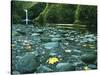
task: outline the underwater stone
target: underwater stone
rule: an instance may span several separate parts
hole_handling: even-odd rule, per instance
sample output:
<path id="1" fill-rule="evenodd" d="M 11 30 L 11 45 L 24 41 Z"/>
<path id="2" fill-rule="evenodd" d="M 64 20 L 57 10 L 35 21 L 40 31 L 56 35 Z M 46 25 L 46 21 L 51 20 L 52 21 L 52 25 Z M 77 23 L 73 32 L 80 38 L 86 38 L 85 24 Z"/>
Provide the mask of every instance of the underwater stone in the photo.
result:
<path id="1" fill-rule="evenodd" d="M 33 33 L 32 36 L 39 36 L 41 34 L 37 33 Z"/>
<path id="2" fill-rule="evenodd" d="M 50 68 L 49 67 L 40 65 L 37 69 L 37 72 L 42 72 L 40 73 L 46 72 L 50 72 L 54 71 Z"/>
<path id="3" fill-rule="evenodd" d="M 42 29 L 38 29 L 36 32 L 41 34 L 42 32 L 43 34 L 43 30 Z"/>
<path id="4" fill-rule="evenodd" d="M 13 75 L 19 75 L 21 73 L 17 71 L 13 71 L 12 74 Z"/>
<path id="5" fill-rule="evenodd" d="M 88 67 L 92 69 L 97 69 L 97 66 L 93 64 L 89 64 Z"/>
<path id="6" fill-rule="evenodd" d="M 56 42 L 61 41 L 61 38 L 52 38 L 51 41 Z"/>
<path id="7" fill-rule="evenodd" d="M 34 72 L 35 69 L 36 71 L 37 66 L 38 68 L 39 62 L 37 62 L 35 55 L 32 53 L 26 53 L 26 55 L 25 55 L 20 59 L 19 60 L 16 65 L 16 70 L 20 72 L 21 73 L 27 73 Z"/>
<path id="8" fill-rule="evenodd" d="M 58 53 L 54 52 L 52 52 L 48 54 L 50 55 L 48 56 L 58 56 Z"/>
<path id="9" fill-rule="evenodd" d="M 41 38 L 41 41 L 44 42 L 50 42 L 52 40 L 49 38 Z"/>
<path id="10" fill-rule="evenodd" d="M 72 64 L 68 63 L 58 63 L 56 66 L 57 70 L 60 71 L 71 71 L 75 70 L 75 68 Z"/>
<path id="11" fill-rule="evenodd" d="M 50 42 L 43 44 L 46 49 L 50 49 L 55 48 L 59 46 L 59 43 L 57 42 Z"/>
<path id="12" fill-rule="evenodd" d="M 21 35 L 25 35 L 26 34 L 24 30 L 18 29 L 17 28 L 17 32 L 21 34 Z"/>
<path id="13" fill-rule="evenodd" d="M 48 35 L 53 38 L 58 38 L 62 36 L 58 34 L 54 35 Z"/>
<path id="14" fill-rule="evenodd" d="M 92 54 L 84 54 L 81 56 L 81 60 L 86 63 L 93 63 L 97 58 L 96 54 L 90 53 Z"/>

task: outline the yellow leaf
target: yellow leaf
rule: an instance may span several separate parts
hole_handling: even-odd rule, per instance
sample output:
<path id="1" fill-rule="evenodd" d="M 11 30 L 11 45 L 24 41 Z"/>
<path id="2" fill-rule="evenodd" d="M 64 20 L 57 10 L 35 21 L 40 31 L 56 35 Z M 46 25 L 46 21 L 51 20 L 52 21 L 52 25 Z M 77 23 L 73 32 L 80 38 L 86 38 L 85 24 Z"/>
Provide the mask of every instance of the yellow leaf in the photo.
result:
<path id="1" fill-rule="evenodd" d="M 46 62 L 50 64 L 54 64 L 58 62 L 60 60 L 56 57 L 53 57 L 49 58 Z"/>

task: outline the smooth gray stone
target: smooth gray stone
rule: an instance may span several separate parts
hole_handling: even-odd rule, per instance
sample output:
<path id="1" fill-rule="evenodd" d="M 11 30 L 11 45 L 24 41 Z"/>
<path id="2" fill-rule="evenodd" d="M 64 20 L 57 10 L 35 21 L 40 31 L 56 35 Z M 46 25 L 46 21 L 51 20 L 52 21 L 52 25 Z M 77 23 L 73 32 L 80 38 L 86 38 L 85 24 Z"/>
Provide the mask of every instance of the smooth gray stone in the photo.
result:
<path id="1" fill-rule="evenodd" d="M 97 66 L 93 64 L 89 64 L 88 67 L 92 69 L 97 69 Z"/>
<path id="2" fill-rule="evenodd" d="M 39 36 L 41 34 L 37 33 L 34 33 L 30 36 Z"/>
<path id="3" fill-rule="evenodd" d="M 35 69 L 36 71 L 37 66 L 38 68 L 39 62 L 37 62 L 35 55 L 32 53 L 27 53 L 20 59 L 19 60 L 16 65 L 16 70 L 20 72 L 21 73 L 27 73 L 34 72 Z"/>
<path id="4" fill-rule="evenodd" d="M 50 42 L 51 40 L 51 38 L 44 38 L 46 37 L 40 39 L 42 40 L 40 41 L 45 42 Z"/>
<path id="5" fill-rule="evenodd" d="M 92 53 L 88 53 L 90 54 L 85 54 L 81 55 L 81 60 L 86 63 L 92 63 L 97 59 L 97 55 Z"/>
<path id="6" fill-rule="evenodd" d="M 55 48 L 59 47 L 59 43 L 57 42 L 50 42 L 43 44 L 44 48 L 49 49 Z"/>
<path id="7" fill-rule="evenodd" d="M 37 69 L 37 72 L 42 72 L 40 73 L 46 72 L 50 72 L 54 71 L 50 68 L 49 67 L 40 65 Z"/>
<path id="8" fill-rule="evenodd" d="M 60 71 L 71 71 L 75 70 L 75 68 L 72 64 L 68 63 L 58 63 L 56 66 L 57 70 Z"/>
<path id="9" fill-rule="evenodd" d="M 61 41 L 61 38 L 52 38 L 51 41 L 56 42 Z"/>
<path id="10" fill-rule="evenodd" d="M 20 75 L 20 72 L 16 71 L 14 71 L 13 70 L 12 75 Z"/>

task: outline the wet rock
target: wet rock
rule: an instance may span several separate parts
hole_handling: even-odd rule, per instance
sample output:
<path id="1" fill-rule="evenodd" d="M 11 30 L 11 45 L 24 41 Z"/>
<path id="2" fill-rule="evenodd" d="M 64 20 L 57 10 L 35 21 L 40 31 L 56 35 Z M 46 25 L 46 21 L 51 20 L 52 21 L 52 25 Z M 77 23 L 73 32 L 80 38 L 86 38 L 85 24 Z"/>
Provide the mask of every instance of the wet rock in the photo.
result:
<path id="1" fill-rule="evenodd" d="M 12 33 L 13 38 L 15 36 L 20 36 L 20 34 L 18 32 L 14 31 Z"/>
<path id="2" fill-rule="evenodd" d="M 49 42 L 42 45 L 47 49 L 57 48 L 59 45 L 59 43 L 57 42 Z"/>
<path id="3" fill-rule="evenodd" d="M 19 75 L 21 73 L 17 71 L 13 71 L 12 74 L 13 75 Z"/>
<path id="4" fill-rule="evenodd" d="M 88 67 L 92 69 L 97 69 L 97 66 L 93 64 L 89 64 Z"/>
<path id="5" fill-rule="evenodd" d="M 66 46 L 68 46 L 70 44 L 67 42 L 63 44 Z"/>
<path id="6" fill-rule="evenodd" d="M 61 38 L 52 38 L 51 41 L 56 42 L 61 41 Z"/>
<path id="7" fill-rule="evenodd" d="M 58 34 L 54 35 L 48 35 L 53 38 L 58 38 L 62 36 Z"/>
<path id="8" fill-rule="evenodd" d="M 73 51 L 71 50 L 65 50 L 66 53 L 71 53 Z"/>
<path id="9" fill-rule="evenodd" d="M 57 56 L 59 55 L 55 52 L 51 52 L 50 54 L 49 52 L 49 56 Z"/>
<path id="10" fill-rule="evenodd" d="M 41 34 L 37 33 L 34 33 L 30 36 L 39 36 Z"/>
<path id="11" fill-rule="evenodd" d="M 97 59 L 97 55 L 92 53 L 91 54 L 89 53 L 90 54 L 85 54 L 81 55 L 81 60 L 86 63 L 92 63 Z"/>
<path id="12" fill-rule="evenodd" d="M 50 68 L 49 67 L 40 65 L 37 69 L 37 72 L 43 73 L 46 72 L 50 72 L 54 71 Z"/>
<path id="13" fill-rule="evenodd" d="M 45 42 L 50 42 L 51 40 L 51 38 L 44 38 L 46 37 L 40 39 L 42 40 L 40 41 Z"/>
<path id="14" fill-rule="evenodd" d="M 43 32 L 43 30 L 41 29 L 39 29 L 35 32 L 42 34 Z"/>
<path id="15" fill-rule="evenodd" d="M 77 56 L 81 54 L 83 52 L 80 50 L 76 49 L 72 51 L 72 54 L 77 55 Z"/>
<path id="16" fill-rule="evenodd" d="M 21 35 L 25 35 L 26 34 L 25 31 L 21 30 L 22 29 L 17 29 L 17 32 L 21 34 Z"/>
<path id="17" fill-rule="evenodd" d="M 21 73 L 27 73 L 34 72 L 38 66 L 39 65 L 39 61 L 38 63 L 35 56 L 33 53 L 27 53 L 20 59 L 19 60 L 16 65 L 16 70 L 20 72 Z"/>
<path id="18" fill-rule="evenodd" d="M 58 63 L 56 66 L 57 70 L 60 71 L 71 71 L 75 70 L 75 68 L 72 64 L 68 63 Z"/>
<path id="19" fill-rule="evenodd" d="M 90 69 L 95 69 L 97 64 L 97 61 L 95 57 L 97 55 L 96 46 L 96 35 L 89 33 L 85 34 L 81 34 L 80 32 L 72 30 L 66 30 L 60 29 L 60 30 L 53 27 L 52 28 L 46 27 L 38 27 L 31 25 L 25 26 L 27 25 L 13 25 L 12 32 L 12 41 L 14 45 L 12 45 L 12 70 L 14 71 L 14 75 L 15 75 L 20 72 L 21 73 L 26 73 L 43 72 L 61 71 L 84 70 L 82 68 L 84 65 L 84 61 L 86 65 L 87 64 Z M 53 67 L 49 64 L 47 65 L 43 65 L 48 63 L 46 63 L 46 62 L 49 57 L 53 57 L 54 56 L 60 58 L 60 61 L 53 65 Z M 95 45 L 93 46 L 89 46 L 90 48 L 84 46 L 84 50 L 81 48 L 83 48 L 82 45 L 87 44 L 89 44 L 87 43 Z M 40 66 L 37 65 L 39 64 Z M 24 34 L 25 32 L 25 36 Z M 77 66 L 77 70 L 76 68 Z M 51 50 L 48 50 L 49 49 Z M 81 55 L 82 54 L 84 55 Z M 64 63 L 61 63 L 62 62 Z"/>

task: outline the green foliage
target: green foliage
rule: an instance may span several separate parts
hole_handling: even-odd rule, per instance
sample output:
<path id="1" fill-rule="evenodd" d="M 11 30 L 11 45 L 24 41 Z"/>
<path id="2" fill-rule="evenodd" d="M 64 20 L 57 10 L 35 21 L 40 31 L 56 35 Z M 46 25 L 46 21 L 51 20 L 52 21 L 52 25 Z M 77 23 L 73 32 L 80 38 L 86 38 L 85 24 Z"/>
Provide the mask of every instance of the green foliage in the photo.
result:
<path id="1" fill-rule="evenodd" d="M 77 7 L 75 13 L 75 19 L 74 24 L 79 25 L 80 23 L 80 18 L 79 20 L 80 14 L 79 16 L 80 12 L 80 5 L 77 5 Z"/>
<path id="2" fill-rule="evenodd" d="M 45 9 L 46 5 L 46 3 L 38 3 L 36 4 L 29 9 L 29 13 L 27 14 L 29 14 L 29 18 L 32 19 L 34 19 L 39 16 L 40 13 Z"/>
<path id="3" fill-rule="evenodd" d="M 11 6 L 12 4 L 12 9 L 11 7 L 12 11 L 12 23 L 21 23 L 23 18 L 24 20 L 25 18 L 25 14 L 24 9 L 29 9 L 37 3 L 32 2 L 20 1 L 12 1 Z"/>
<path id="4" fill-rule="evenodd" d="M 97 27 L 97 7 L 96 6 L 92 6 L 84 5 L 86 6 L 82 5 L 80 7 L 80 11 L 79 18 L 81 22 L 81 24 L 83 24 L 87 25 L 88 30 L 93 31 L 95 31 L 96 33 Z"/>
<path id="5" fill-rule="evenodd" d="M 97 6 L 85 5 L 73 5 L 69 4 L 51 3 L 36 2 L 32 2 L 18 1 L 12 1 L 12 22 L 15 23 L 21 23 L 22 20 L 25 19 L 25 14 L 24 9 L 28 9 L 29 11 L 29 19 L 33 20 L 33 22 L 38 24 L 41 25 L 45 25 L 47 23 L 52 23 L 73 24 L 73 23 L 76 24 L 76 28 L 78 28 L 78 25 L 87 25 L 87 27 L 90 31 L 91 30 L 94 28 L 95 30 L 92 31 L 96 31 L 97 29 Z"/>
<path id="6" fill-rule="evenodd" d="M 20 16 L 16 14 L 17 15 L 13 14 L 12 17 L 12 23 L 16 23 L 14 24 L 19 23 L 21 23 L 21 17 Z"/>
<path id="7" fill-rule="evenodd" d="M 79 18 L 83 25 L 84 24 L 96 24 L 97 22 L 96 23 L 97 17 L 97 7 L 96 6 L 92 6 L 84 5 L 86 6 L 82 5 L 80 7 L 80 14 Z"/>
<path id="8" fill-rule="evenodd" d="M 49 6 L 48 7 L 48 3 L 47 3 L 44 9 L 39 15 L 39 16 L 34 19 L 33 18 L 33 22 L 38 23 L 40 25 L 45 25 L 46 21 L 46 14 L 48 10 Z"/>
<path id="9" fill-rule="evenodd" d="M 74 5 L 58 4 L 51 4 L 50 9 L 49 7 L 48 12 L 46 16 L 47 16 L 47 22 L 52 23 L 73 23 L 74 19 L 74 17 L 73 17 L 75 13 L 76 6 Z"/>

